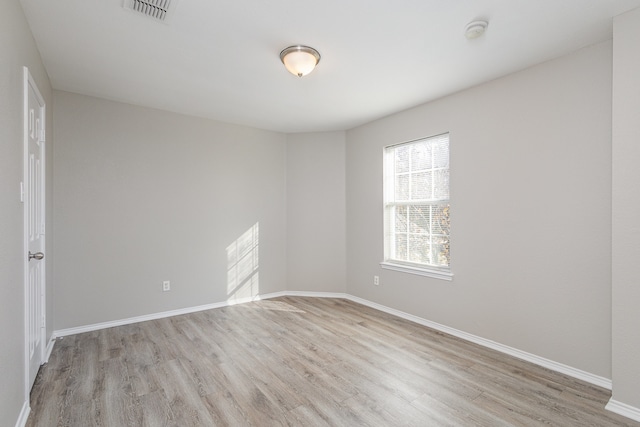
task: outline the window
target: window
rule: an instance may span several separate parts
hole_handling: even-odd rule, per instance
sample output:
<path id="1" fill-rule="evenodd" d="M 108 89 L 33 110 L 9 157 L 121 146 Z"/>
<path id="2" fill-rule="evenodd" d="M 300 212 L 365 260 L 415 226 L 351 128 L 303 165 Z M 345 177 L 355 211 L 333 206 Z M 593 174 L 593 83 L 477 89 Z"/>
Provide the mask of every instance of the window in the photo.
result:
<path id="1" fill-rule="evenodd" d="M 450 263 L 450 239 L 449 162 L 449 133 L 428 138 L 392 146 L 385 148 L 384 161 L 385 250 L 382 267 L 451 280 Z"/>

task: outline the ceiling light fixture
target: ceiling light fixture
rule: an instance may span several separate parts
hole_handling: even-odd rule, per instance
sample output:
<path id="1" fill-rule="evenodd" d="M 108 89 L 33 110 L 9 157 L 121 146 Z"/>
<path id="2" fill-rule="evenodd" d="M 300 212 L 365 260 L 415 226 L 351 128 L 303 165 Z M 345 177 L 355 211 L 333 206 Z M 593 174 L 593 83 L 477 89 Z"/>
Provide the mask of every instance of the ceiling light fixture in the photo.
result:
<path id="1" fill-rule="evenodd" d="M 482 35 L 485 31 L 488 25 L 488 22 L 480 20 L 474 21 L 466 25 L 465 30 L 465 37 L 468 39 L 473 39 L 478 37 Z"/>
<path id="2" fill-rule="evenodd" d="M 280 52 L 280 59 L 288 71 L 297 76 L 301 77 L 306 75 L 313 71 L 316 66 L 319 62 L 321 57 L 318 51 L 308 46 L 296 45 L 285 48 L 285 49 Z"/>

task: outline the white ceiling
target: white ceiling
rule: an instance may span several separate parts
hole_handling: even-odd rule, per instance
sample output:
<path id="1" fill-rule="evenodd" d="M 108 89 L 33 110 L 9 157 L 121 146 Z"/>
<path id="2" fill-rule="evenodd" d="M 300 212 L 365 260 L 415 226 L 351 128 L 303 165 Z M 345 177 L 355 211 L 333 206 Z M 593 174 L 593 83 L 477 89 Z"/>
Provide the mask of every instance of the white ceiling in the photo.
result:
<path id="1" fill-rule="evenodd" d="M 344 130 L 611 38 L 613 16 L 640 6 L 640 0 L 261 0 L 179 0 L 169 23 L 159 23 L 143 15 L 124 9 L 122 0 L 20 0 L 54 88 L 124 102 L 287 133 L 332 130 Z M 279 59 L 279 51 L 292 44 L 309 44 L 323 55 L 315 72 L 299 79 L 286 71 Z M 468 40 L 463 36 L 465 25 L 476 18 L 490 21 L 486 34 L 479 39 Z"/>

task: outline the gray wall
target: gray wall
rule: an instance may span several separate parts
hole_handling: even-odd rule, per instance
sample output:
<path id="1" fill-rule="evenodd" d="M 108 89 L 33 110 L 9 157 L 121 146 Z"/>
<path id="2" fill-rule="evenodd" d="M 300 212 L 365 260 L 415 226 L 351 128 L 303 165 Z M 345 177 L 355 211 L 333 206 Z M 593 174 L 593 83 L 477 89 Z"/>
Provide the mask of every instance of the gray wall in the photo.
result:
<path id="1" fill-rule="evenodd" d="M 640 169 L 638 165 L 640 152 L 640 8 L 617 17 L 614 21 L 613 68 L 613 224 L 613 327 L 612 331 L 613 353 L 613 400 L 640 408 L 640 310 L 638 306 L 640 301 L 640 244 L 640 191 Z"/>
<path id="2" fill-rule="evenodd" d="M 61 329 L 253 296 L 286 289 L 286 137 L 282 134 L 226 124 L 64 92 L 54 91 L 54 127 L 57 144 L 54 159 L 54 184 L 56 269 L 55 328 Z M 258 247 L 239 262 L 230 261 L 227 251 L 236 245 L 243 246 L 249 230 L 259 231 Z M 171 280 L 172 291 L 166 293 L 161 290 L 162 280 Z"/>
<path id="3" fill-rule="evenodd" d="M 25 254 L 23 247 L 23 206 L 19 198 L 19 186 L 23 178 L 23 66 L 28 66 L 47 105 L 47 160 L 49 164 L 53 151 L 51 109 L 51 90 L 49 81 L 19 2 L 15 0 L 4 1 L 0 18 L 0 237 L 0 333 L 0 376 L 2 384 L 0 388 L 0 420 L 8 425 L 15 423 L 25 399 L 24 374 L 24 281 L 23 262 Z M 47 257 L 48 303 L 47 312 L 49 316 L 47 336 L 50 336 L 53 324 L 51 320 L 52 280 L 51 272 L 53 267 L 51 246 L 53 242 L 51 232 L 51 185 L 47 190 Z M 47 169 L 48 184 L 51 184 L 52 168 Z"/>
<path id="4" fill-rule="evenodd" d="M 287 289 L 297 291 L 334 292 L 346 292 L 346 287 L 345 174 L 345 132 L 328 132 L 324 133 L 291 134 L 287 136 L 287 219 L 288 237 L 287 241 L 288 257 Z"/>
<path id="5" fill-rule="evenodd" d="M 347 292 L 354 295 L 610 379 L 611 375 L 611 75 L 612 45 L 607 42 L 348 131 L 346 160 L 347 182 Z M 450 131 L 451 157 L 451 266 L 455 277 L 451 282 L 380 269 L 383 253 L 382 156 L 383 146 Z M 373 286 L 373 275 L 380 275 L 380 286 Z"/>

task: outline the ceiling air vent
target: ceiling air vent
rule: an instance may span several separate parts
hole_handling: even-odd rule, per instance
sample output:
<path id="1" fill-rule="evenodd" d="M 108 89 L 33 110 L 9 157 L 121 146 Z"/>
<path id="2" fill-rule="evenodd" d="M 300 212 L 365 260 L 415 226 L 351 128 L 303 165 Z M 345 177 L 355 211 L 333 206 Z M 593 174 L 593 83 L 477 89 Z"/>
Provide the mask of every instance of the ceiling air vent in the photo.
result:
<path id="1" fill-rule="evenodd" d="M 170 16 L 172 10 L 175 5 L 176 0 L 125 0 L 124 5 L 126 8 L 145 15 L 151 18 L 164 22 L 166 22 Z"/>

